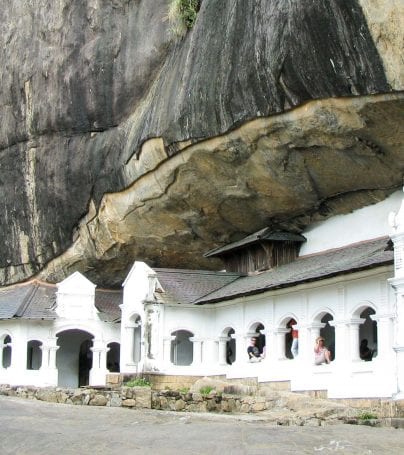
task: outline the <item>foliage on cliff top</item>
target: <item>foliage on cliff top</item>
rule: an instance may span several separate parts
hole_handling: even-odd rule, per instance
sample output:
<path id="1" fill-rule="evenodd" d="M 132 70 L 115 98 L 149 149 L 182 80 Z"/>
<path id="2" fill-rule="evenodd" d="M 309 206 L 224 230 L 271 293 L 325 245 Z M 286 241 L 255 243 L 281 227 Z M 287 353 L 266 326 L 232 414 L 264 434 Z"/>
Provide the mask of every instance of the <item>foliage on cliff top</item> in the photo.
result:
<path id="1" fill-rule="evenodd" d="M 183 36 L 187 31 L 193 27 L 200 5 L 200 0 L 171 0 L 169 7 L 168 15 L 168 19 L 170 23 L 170 30 L 174 35 L 179 36 Z"/>

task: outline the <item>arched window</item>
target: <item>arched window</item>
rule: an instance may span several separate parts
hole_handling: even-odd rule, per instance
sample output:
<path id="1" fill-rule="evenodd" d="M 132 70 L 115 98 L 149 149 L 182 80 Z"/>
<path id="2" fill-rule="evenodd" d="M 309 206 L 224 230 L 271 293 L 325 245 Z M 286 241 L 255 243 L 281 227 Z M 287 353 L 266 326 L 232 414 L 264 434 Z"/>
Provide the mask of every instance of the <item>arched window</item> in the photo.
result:
<path id="1" fill-rule="evenodd" d="M 328 323 L 333 320 L 333 316 L 327 312 L 321 319 L 321 323 L 323 323 L 326 325 L 320 329 L 320 336 L 324 338 L 325 342 L 325 346 L 327 347 L 331 354 L 330 356 L 330 360 L 334 360 L 336 356 L 335 335 L 335 328 Z"/>
<path id="2" fill-rule="evenodd" d="M 265 328 L 263 324 L 259 322 L 255 322 L 249 327 L 248 332 L 249 336 L 256 339 L 256 344 L 255 344 L 258 348 L 261 355 L 265 355 L 266 342 L 266 338 L 264 332 Z"/>
<path id="3" fill-rule="evenodd" d="M 377 354 L 377 322 L 372 320 L 370 316 L 376 313 L 371 307 L 366 307 L 360 314 L 360 318 L 365 319 L 365 320 L 359 327 L 359 354 L 361 359 L 365 361 L 371 361 Z"/>
<path id="4" fill-rule="evenodd" d="M 172 333 L 171 335 L 176 337 L 171 343 L 171 361 L 174 365 L 189 366 L 193 361 L 193 344 L 190 338 L 194 336 L 192 333 L 186 330 L 179 330 Z"/>
<path id="5" fill-rule="evenodd" d="M 293 359 L 297 357 L 298 353 L 298 331 L 293 328 L 293 326 L 297 325 L 297 321 L 293 318 L 289 318 L 286 323 L 286 329 L 289 329 L 285 334 L 285 357 L 289 359 Z"/>
<path id="6" fill-rule="evenodd" d="M 7 368 L 11 366 L 12 350 L 12 344 L 11 346 L 12 341 L 10 336 L 6 335 L 3 340 L 2 353 L 2 366 L 3 368 Z"/>
<path id="7" fill-rule="evenodd" d="M 27 367 L 26 365 L 27 370 L 39 370 L 42 364 L 42 349 L 41 351 L 42 342 L 41 342 L 37 340 L 32 340 L 27 343 Z"/>
<path id="8" fill-rule="evenodd" d="M 106 346 L 110 349 L 107 353 L 107 368 L 111 373 L 115 373 L 120 372 L 120 344 L 116 342 L 111 342 Z"/>
<path id="9" fill-rule="evenodd" d="M 134 315 L 130 318 L 133 324 L 133 329 L 132 352 L 132 360 L 135 365 L 141 361 L 142 353 L 141 347 L 142 339 L 142 323 L 140 315 Z"/>
<path id="10" fill-rule="evenodd" d="M 236 340 L 231 336 L 235 334 L 235 330 L 231 327 L 226 327 L 223 331 L 220 338 L 219 345 L 219 363 L 222 365 L 230 365 L 234 363 L 236 359 Z"/>

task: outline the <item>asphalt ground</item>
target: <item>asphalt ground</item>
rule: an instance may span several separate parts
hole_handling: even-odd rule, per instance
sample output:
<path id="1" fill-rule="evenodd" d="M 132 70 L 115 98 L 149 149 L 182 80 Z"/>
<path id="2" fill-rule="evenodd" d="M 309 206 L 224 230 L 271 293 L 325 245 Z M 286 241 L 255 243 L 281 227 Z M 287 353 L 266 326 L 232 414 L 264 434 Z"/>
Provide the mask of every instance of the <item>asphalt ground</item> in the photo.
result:
<path id="1" fill-rule="evenodd" d="M 325 454 L 335 452 L 341 454 L 375 454 L 404 455 L 404 429 L 374 428 L 361 425 L 333 425 L 322 427 L 275 426 L 256 415 L 223 415 L 169 412 L 152 410 L 133 410 L 121 408 L 78 406 L 48 403 L 0 396 L 0 454 L 26 455 L 103 454 L 160 454 L 224 455 L 255 454 Z"/>

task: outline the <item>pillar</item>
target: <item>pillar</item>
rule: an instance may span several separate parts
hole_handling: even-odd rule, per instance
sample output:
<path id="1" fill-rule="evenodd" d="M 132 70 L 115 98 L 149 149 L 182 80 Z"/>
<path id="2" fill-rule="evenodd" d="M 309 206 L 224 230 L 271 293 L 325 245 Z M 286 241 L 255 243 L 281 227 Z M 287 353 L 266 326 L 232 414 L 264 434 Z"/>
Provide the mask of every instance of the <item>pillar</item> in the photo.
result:
<path id="1" fill-rule="evenodd" d="M 218 361 L 220 366 L 227 366 L 227 342 L 231 340 L 231 338 L 226 336 L 222 336 L 224 337 L 219 337 L 218 346 Z"/>
<path id="2" fill-rule="evenodd" d="M 394 352 L 393 348 L 394 332 L 393 327 L 394 314 L 385 314 L 383 315 L 371 315 L 370 318 L 377 322 L 377 356 L 373 358 L 373 361 L 382 362 L 386 361 L 391 363 Z M 404 346 L 404 343 L 401 345 Z"/>
<path id="3" fill-rule="evenodd" d="M 193 359 L 192 366 L 200 366 L 202 362 L 202 346 L 203 340 L 199 338 L 193 337 L 192 337 L 188 339 L 193 342 Z"/>
<path id="4" fill-rule="evenodd" d="M 44 385 L 51 386 L 57 386 L 58 382 L 58 370 L 56 366 L 56 354 L 59 347 L 57 344 L 57 337 L 50 337 L 39 347 L 42 351 L 42 364 L 40 370 L 41 376 L 44 382 Z"/>
<path id="5" fill-rule="evenodd" d="M 336 321 L 332 320 L 328 322 L 330 326 L 334 327 L 335 331 L 335 361 L 339 364 L 343 364 L 349 361 L 349 343 L 347 343 L 347 321 L 341 320 Z"/>
<path id="6" fill-rule="evenodd" d="M 107 353 L 109 349 L 101 339 L 94 339 L 93 345 L 90 349 L 93 353 L 93 363 L 90 372 L 89 385 L 96 386 L 101 386 L 105 385 L 106 381 L 106 375 L 108 372 L 106 365 L 106 361 Z"/>
<path id="7" fill-rule="evenodd" d="M 247 350 L 247 346 L 248 342 L 247 341 L 249 338 L 248 334 L 240 334 L 234 333 L 236 334 L 231 334 L 231 338 L 235 339 L 236 349 L 236 358 L 234 364 L 235 365 L 241 365 L 245 364 L 248 360 Z"/>
<path id="8" fill-rule="evenodd" d="M 360 361 L 359 344 L 359 335 L 360 325 L 364 323 L 366 319 L 360 318 L 355 318 L 347 322 L 349 330 L 349 360 L 356 362 Z"/>
<path id="9" fill-rule="evenodd" d="M 275 358 L 278 360 L 284 360 L 286 359 L 285 348 L 285 338 L 286 334 L 290 332 L 290 328 L 278 328 L 273 331 L 273 334 L 275 338 Z"/>

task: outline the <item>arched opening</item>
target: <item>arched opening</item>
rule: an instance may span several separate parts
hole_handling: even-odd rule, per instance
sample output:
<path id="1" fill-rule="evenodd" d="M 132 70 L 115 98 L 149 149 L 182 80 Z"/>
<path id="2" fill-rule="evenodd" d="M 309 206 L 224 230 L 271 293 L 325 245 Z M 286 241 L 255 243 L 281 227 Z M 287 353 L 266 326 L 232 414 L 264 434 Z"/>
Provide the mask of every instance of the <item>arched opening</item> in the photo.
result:
<path id="1" fill-rule="evenodd" d="M 370 307 L 366 307 L 360 314 L 360 318 L 366 319 L 359 327 L 359 354 L 361 359 L 365 361 L 371 361 L 377 354 L 377 321 L 372 320 L 370 316 L 375 314 L 375 311 Z"/>
<path id="2" fill-rule="evenodd" d="M 225 363 L 229 365 L 233 364 L 235 362 L 236 358 L 236 343 L 235 338 L 231 336 L 235 334 L 235 329 L 231 328 L 227 328 L 223 331 L 222 336 L 226 339 L 225 344 Z"/>
<path id="3" fill-rule="evenodd" d="M 266 351 L 266 337 L 264 333 L 263 332 L 265 329 L 264 325 L 260 323 L 258 323 L 255 328 L 255 330 L 257 341 L 257 346 L 261 355 L 265 357 Z"/>
<path id="4" fill-rule="evenodd" d="M 8 368 L 11 366 L 12 352 L 12 341 L 10 336 L 6 335 L 3 340 L 2 353 L 2 363 L 1 363 L 3 368 Z"/>
<path id="5" fill-rule="evenodd" d="M 320 336 L 324 338 L 324 344 L 326 348 L 330 351 L 330 361 L 334 360 L 336 356 L 335 335 L 335 328 L 328 323 L 333 320 L 333 316 L 329 313 L 325 313 L 321 319 L 321 323 L 326 325 L 320 329 Z"/>
<path id="6" fill-rule="evenodd" d="M 134 315 L 130 318 L 133 324 L 133 329 L 132 352 L 132 360 L 134 364 L 140 363 L 142 355 L 141 353 L 142 333 L 142 323 L 140 315 Z"/>
<path id="7" fill-rule="evenodd" d="M 62 387 L 68 387 L 73 388 L 89 384 L 89 377 L 92 366 L 93 354 L 91 350 L 93 335 L 83 330 L 72 329 L 64 331 L 58 334 L 57 344 L 59 347 L 56 354 L 56 364 L 58 371 L 58 385 Z"/>
<path id="8" fill-rule="evenodd" d="M 175 336 L 171 343 L 171 361 L 174 365 L 185 366 L 191 365 L 193 361 L 193 344 L 190 338 L 194 336 L 192 333 L 186 330 L 177 330 L 170 335 Z"/>
<path id="9" fill-rule="evenodd" d="M 116 373 L 120 372 L 120 344 L 116 342 L 112 342 L 107 345 L 107 347 L 109 350 L 107 353 L 107 369 L 112 373 Z"/>
<path id="10" fill-rule="evenodd" d="M 42 342 L 41 342 L 37 340 L 32 340 L 27 343 L 27 367 L 26 365 L 27 370 L 39 370 L 42 364 L 42 349 L 41 351 Z"/>
<path id="11" fill-rule="evenodd" d="M 288 318 L 286 322 L 285 328 L 289 330 L 285 334 L 285 357 L 289 359 L 293 359 L 297 357 L 298 353 L 298 331 L 292 327 L 297 325 L 297 321 L 293 318 Z"/>

